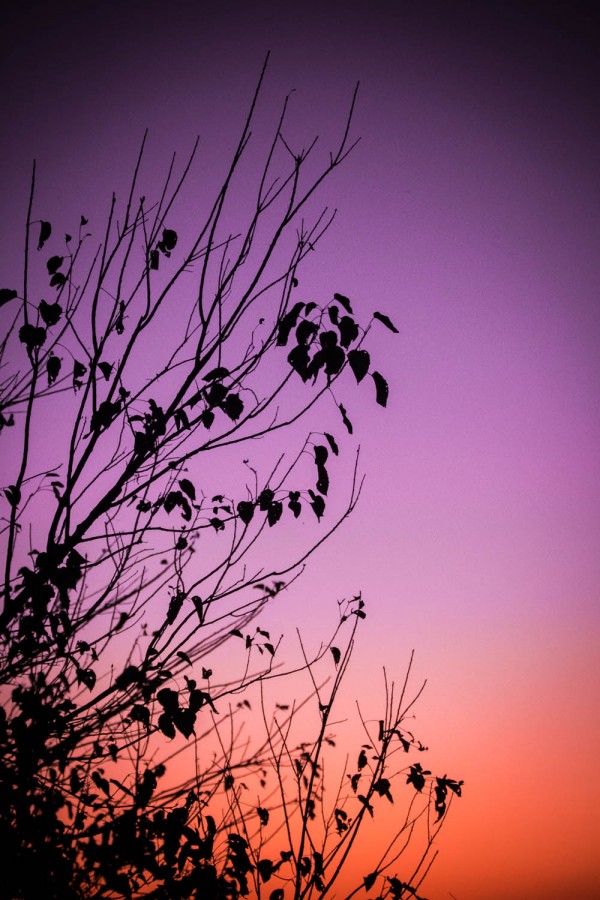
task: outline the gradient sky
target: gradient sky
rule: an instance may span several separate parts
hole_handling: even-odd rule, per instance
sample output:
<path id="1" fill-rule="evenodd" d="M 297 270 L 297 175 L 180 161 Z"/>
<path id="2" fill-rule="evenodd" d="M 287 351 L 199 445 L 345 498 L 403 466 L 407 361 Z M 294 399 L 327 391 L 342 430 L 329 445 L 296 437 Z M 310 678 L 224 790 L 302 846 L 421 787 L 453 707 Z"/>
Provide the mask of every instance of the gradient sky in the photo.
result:
<path id="1" fill-rule="evenodd" d="M 454 806 L 425 894 L 433 900 L 591 899 L 600 896 L 599 828 L 600 516 L 599 96 L 600 47 L 588 6 L 580 3 L 423 3 L 89 2 L 32 3 L 2 24 L 2 264 L 13 280 L 14 234 L 24 220 L 31 159 L 38 158 L 39 203 L 55 221 L 92 207 L 102 214 L 111 191 L 124 185 L 143 130 L 150 128 L 150 163 L 163 172 L 173 148 L 184 155 L 200 132 L 202 169 L 209 181 L 236 138 L 265 53 L 272 53 L 258 123 L 270 123 L 287 89 L 295 88 L 290 117 L 297 135 L 320 134 L 325 148 L 336 140 L 356 80 L 361 82 L 354 130 L 362 142 L 320 195 L 323 202 L 339 208 L 338 218 L 303 276 L 302 287 L 322 296 L 343 292 L 367 313 L 380 308 L 392 318 L 401 334 L 378 331 L 371 348 L 390 384 L 390 407 L 383 412 L 358 391 L 346 404 L 360 439 L 365 488 L 354 518 L 318 553 L 304 579 L 271 615 L 281 629 L 300 623 L 316 639 L 313 623 L 334 611 L 335 599 L 363 590 L 369 612 L 356 653 L 351 689 L 362 696 L 383 662 L 398 679 L 414 647 L 416 679 L 429 679 L 414 726 L 438 766 L 465 781 L 464 798 Z"/>

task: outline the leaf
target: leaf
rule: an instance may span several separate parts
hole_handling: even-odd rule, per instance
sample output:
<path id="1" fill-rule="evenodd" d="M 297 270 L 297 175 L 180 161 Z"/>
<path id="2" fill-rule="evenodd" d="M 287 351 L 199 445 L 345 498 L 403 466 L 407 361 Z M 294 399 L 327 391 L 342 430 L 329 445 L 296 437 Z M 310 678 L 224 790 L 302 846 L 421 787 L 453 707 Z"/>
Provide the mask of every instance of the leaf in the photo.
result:
<path id="1" fill-rule="evenodd" d="M 190 427 L 189 420 L 187 414 L 183 408 L 180 408 L 174 411 L 174 419 L 177 430 L 187 429 Z"/>
<path id="2" fill-rule="evenodd" d="M 249 501 L 242 501 L 238 503 L 236 508 L 239 516 L 242 522 L 246 525 L 252 520 L 254 513 L 255 506 L 253 502 Z"/>
<path id="3" fill-rule="evenodd" d="M 288 506 L 292 511 L 296 519 L 301 514 L 301 505 L 299 501 L 300 495 L 300 491 L 289 491 L 289 499 Z"/>
<path id="4" fill-rule="evenodd" d="M 291 310 L 286 313 L 280 321 L 278 330 L 277 345 L 280 346 L 286 346 L 291 330 L 295 326 L 299 315 L 304 306 L 304 302 L 297 302 Z"/>
<path id="5" fill-rule="evenodd" d="M 329 306 L 327 309 L 328 316 L 333 325 L 337 325 L 339 320 L 339 309 L 335 306 Z"/>
<path id="6" fill-rule="evenodd" d="M 210 410 L 207 409 L 202 412 L 199 417 L 203 425 L 208 429 L 210 429 L 215 417 L 214 413 Z"/>
<path id="7" fill-rule="evenodd" d="M 258 497 L 258 501 L 259 507 L 261 511 L 267 511 L 274 499 L 274 492 L 269 489 L 264 489 Z"/>
<path id="8" fill-rule="evenodd" d="M 361 749 L 359 754 L 357 766 L 360 772 L 367 764 L 367 758 L 364 749 Z"/>
<path id="9" fill-rule="evenodd" d="M 55 274 L 61 267 L 64 261 L 64 257 L 56 255 L 49 258 L 46 265 L 47 265 L 48 274 L 51 275 Z"/>
<path id="10" fill-rule="evenodd" d="M 21 497 L 21 492 L 19 488 L 15 485 L 11 485 L 3 490 L 9 503 L 13 508 L 17 506 L 20 501 Z"/>
<path id="11" fill-rule="evenodd" d="M 299 325 L 296 331 L 296 338 L 298 345 L 304 346 L 308 343 L 310 338 L 316 334 L 318 330 L 318 326 L 314 322 L 304 319 Z"/>
<path id="12" fill-rule="evenodd" d="M 60 320 L 63 311 L 62 308 L 58 302 L 51 304 L 42 299 L 40 302 L 38 309 L 41 317 L 44 322 L 48 327 L 52 327 L 54 325 Z"/>
<path id="13" fill-rule="evenodd" d="M 347 313 L 351 314 L 352 316 L 353 312 L 350 302 L 349 298 L 345 296 L 338 293 L 334 293 L 334 299 L 343 306 Z"/>
<path id="14" fill-rule="evenodd" d="M 302 345 L 298 345 L 289 353 L 287 359 L 294 370 L 298 372 L 302 379 L 306 381 L 309 376 L 307 371 L 310 360 L 309 352 L 306 346 Z"/>
<path id="15" fill-rule="evenodd" d="M 176 734 L 174 725 L 170 715 L 164 712 L 159 716 L 158 722 L 158 726 L 162 733 L 167 737 L 171 739 L 175 738 L 175 734 Z"/>
<path id="16" fill-rule="evenodd" d="M 234 421 L 239 419 L 244 409 L 244 405 L 238 394 L 230 394 L 226 398 L 223 404 L 223 408 L 227 416 Z"/>
<path id="17" fill-rule="evenodd" d="M 376 402 L 383 407 L 386 407 L 389 393 L 389 387 L 387 382 L 379 372 L 373 371 L 372 375 L 376 388 Z"/>
<path id="18" fill-rule="evenodd" d="M 237 629 L 234 629 L 229 632 L 232 636 L 236 636 L 243 639 L 243 635 L 242 632 Z"/>
<path id="19" fill-rule="evenodd" d="M 189 656 L 183 651 L 177 651 L 177 656 L 186 662 L 188 665 L 192 665 L 192 662 Z"/>
<path id="20" fill-rule="evenodd" d="M 171 229 L 163 229 L 162 241 L 158 245 L 161 250 L 168 256 L 177 244 L 178 237 L 176 232 Z"/>
<path id="21" fill-rule="evenodd" d="M 337 444 L 335 440 L 332 435 L 328 433 L 324 433 L 324 435 L 329 444 L 330 447 L 334 455 L 339 455 L 339 449 Z"/>
<path id="22" fill-rule="evenodd" d="M 335 666 L 337 667 L 340 661 L 341 655 L 339 648 L 338 648 L 334 646 L 330 647 L 331 652 L 334 660 Z"/>
<path id="23" fill-rule="evenodd" d="M 217 517 L 214 517 L 209 520 L 209 524 L 215 529 L 215 533 L 221 531 L 225 529 L 225 523 Z"/>
<path id="24" fill-rule="evenodd" d="M 275 656 L 275 650 L 274 646 L 270 643 L 265 643 L 264 645 L 265 649 L 267 649 L 271 656 Z"/>
<path id="25" fill-rule="evenodd" d="M 378 874 L 377 872 L 373 872 L 363 877 L 365 891 L 369 891 L 375 883 Z"/>
<path id="26" fill-rule="evenodd" d="M 318 466 L 324 465 L 328 457 L 328 453 L 327 448 L 323 445 L 315 445 L 314 449 L 315 457 L 315 461 Z"/>
<path id="27" fill-rule="evenodd" d="M 342 416 L 342 420 L 349 433 L 352 434 L 353 432 L 353 427 L 350 421 L 347 417 L 346 408 L 340 403 L 338 405 L 340 412 Z"/>
<path id="28" fill-rule="evenodd" d="M 192 482 L 188 478 L 183 478 L 178 482 L 182 490 L 192 501 L 196 501 L 196 493 L 195 488 Z"/>
<path id="29" fill-rule="evenodd" d="M 0 289 L 0 307 L 18 296 L 17 290 L 7 289 Z"/>
<path id="30" fill-rule="evenodd" d="M 74 391 L 81 387 L 83 383 L 81 379 L 86 375 L 87 369 L 85 365 L 78 361 L 74 359 L 73 372 L 73 383 Z"/>
<path id="31" fill-rule="evenodd" d="M 113 368 L 113 364 L 106 362 L 99 362 L 98 366 L 105 380 L 108 381 L 110 378 Z"/>
<path id="32" fill-rule="evenodd" d="M 389 801 L 389 802 L 393 803 L 393 799 L 390 790 L 391 785 L 389 780 L 385 778 L 379 778 L 373 785 L 373 790 L 380 796 L 385 796 Z"/>
<path id="33" fill-rule="evenodd" d="M 269 507 L 267 513 L 267 519 L 268 523 L 271 527 L 277 523 L 281 517 L 283 509 L 283 504 L 278 501 L 273 501 Z"/>
<path id="34" fill-rule="evenodd" d="M 65 284 L 66 280 L 66 276 L 60 272 L 56 272 L 51 278 L 49 284 L 54 287 L 59 288 Z"/>
<path id="35" fill-rule="evenodd" d="M 28 323 L 19 329 L 19 340 L 26 345 L 28 353 L 32 353 L 35 348 L 42 346 L 46 339 L 46 329 L 42 327 L 36 327 Z"/>
<path id="36" fill-rule="evenodd" d="M 154 249 L 149 253 L 150 261 L 150 270 L 158 270 L 159 266 L 159 255 L 158 250 Z M 173 733 L 174 736 L 174 730 Z"/>
<path id="37" fill-rule="evenodd" d="M 365 350 L 354 349 L 349 351 L 348 356 L 348 362 L 357 382 L 360 383 L 369 370 L 370 360 L 370 354 Z"/>
<path id="38" fill-rule="evenodd" d="M 210 381 L 221 380 L 226 377 L 230 374 L 228 369 L 224 367 L 220 366 L 213 369 L 203 377 L 203 381 Z"/>
<path id="39" fill-rule="evenodd" d="M 378 320 L 382 322 L 388 329 L 394 333 L 399 333 L 398 329 L 395 327 L 387 315 L 379 312 L 374 312 L 373 318 Z"/>
<path id="40" fill-rule="evenodd" d="M 52 232 L 52 228 L 50 223 L 46 221 L 40 221 L 40 228 L 38 244 L 38 250 L 41 250 L 46 242 L 49 238 Z"/>
<path id="41" fill-rule="evenodd" d="M 54 355 L 49 355 L 46 365 L 48 381 L 49 386 L 55 382 L 60 372 L 61 366 L 61 362 L 60 358 Z"/>
<path id="42" fill-rule="evenodd" d="M 358 326 L 354 320 L 348 316 L 344 316 L 339 323 L 340 338 L 340 342 L 343 347 L 348 348 L 351 343 L 359 336 L 359 330 Z"/>
<path id="43" fill-rule="evenodd" d="M 322 466 L 318 466 L 318 476 L 316 484 L 316 487 L 319 492 L 324 495 L 327 495 L 329 486 L 329 477 L 325 466 L 320 465 Z"/>
<path id="44" fill-rule="evenodd" d="M 318 520 L 320 520 L 324 512 L 325 508 L 325 503 L 322 497 L 316 495 L 311 491 L 309 489 L 309 494 L 311 495 L 312 501 L 310 505 L 314 512 Z"/>

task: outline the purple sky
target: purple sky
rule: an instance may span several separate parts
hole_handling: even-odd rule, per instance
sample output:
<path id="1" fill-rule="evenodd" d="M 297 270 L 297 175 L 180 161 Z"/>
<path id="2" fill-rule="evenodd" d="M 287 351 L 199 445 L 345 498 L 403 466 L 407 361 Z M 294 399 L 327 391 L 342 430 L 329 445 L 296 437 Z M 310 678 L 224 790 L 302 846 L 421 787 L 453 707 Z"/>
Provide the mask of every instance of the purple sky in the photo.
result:
<path id="1" fill-rule="evenodd" d="M 599 704 L 600 396 L 598 35 L 588 6 L 578 3 L 220 3 L 96 2 L 32 4 L 6 21 L 2 40 L 2 282 L 20 273 L 19 245 L 33 155 L 38 160 L 39 209 L 64 222 L 89 210 L 100 220 L 113 189 L 123 189 L 144 128 L 150 128 L 148 184 L 164 170 L 174 148 L 184 156 L 200 133 L 200 171 L 211 188 L 237 135 L 266 50 L 272 54 L 256 128 L 270 127 L 287 89 L 296 88 L 290 112 L 291 134 L 308 142 L 317 132 L 326 150 L 336 141 L 356 80 L 361 82 L 354 130 L 362 142 L 320 195 L 322 202 L 339 208 L 338 218 L 303 276 L 302 289 L 324 297 L 340 290 L 365 311 L 387 312 L 401 333 L 374 332 L 373 354 L 391 386 L 388 411 L 365 402 L 365 391 L 349 392 L 347 406 L 361 440 L 366 486 L 355 516 L 314 561 L 304 580 L 272 615 L 282 628 L 300 623 L 316 639 L 311 623 L 338 598 L 362 589 L 369 611 L 352 673 L 358 695 L 384 662 L 398 678 L 413 646 L 418 675 L 430 680 L 418 710 L 418 732 L 450 774 L 466 779 L 465 799 L 455 806 L 426 894 L 434 900 L 594 898 L 600 889 L 597 841 Z"/>

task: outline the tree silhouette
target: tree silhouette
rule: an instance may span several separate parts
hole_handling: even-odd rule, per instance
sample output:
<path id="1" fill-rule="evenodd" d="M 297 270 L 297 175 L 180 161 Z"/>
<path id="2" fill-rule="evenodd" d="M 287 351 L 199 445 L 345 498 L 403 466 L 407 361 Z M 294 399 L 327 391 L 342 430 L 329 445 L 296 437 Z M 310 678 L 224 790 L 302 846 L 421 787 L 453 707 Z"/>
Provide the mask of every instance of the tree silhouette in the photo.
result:
<path id="1" fill-rule="evenodd" d="M 337 457 L 347 453 L 353 429 L 341 391 L 358 390 L 385 408 L 389 388 L 367 350 L 371 326 L 397 330 L 384 312 L 362 325 L 352 300 L 338 293 L 323 302 L 301 296 L 298 272 L 334 219 L 327 209 L 310 219 L 309 200 L 354 147 L 350 134 L 354 97 L 337 147 L 309 178 L 316 141 L 297 153 L 286 139 L 286 100 L 256 180 L 255 204 L 245 221 L 230 229 L 235 190 L 265 72 L 263 68 L 241 135 L 214 201 L 194 234 L 181 236 L 176 225 L 197 144 L 178 177 L 174 159 L 155 201 L 136 196 L 144 159 L 145 137 L 123 206 L 114 195 L 100 236 L 85 215 L 61 238 L 49 220 L 37 218 L 34 165 L 26 222 L 22 287 L 0 290 L 4 329 L 1 346 L 0 427 L 7 481 L 3 491 L 4 588 L 0 627 L 0 828 L 2 896 L 13 898 L 236 898 L 249 895 L 277 900 L 330 894 L 347 868 L 363 825 L 404 785 L 408 797 L 372 871 L 362 874 L 347 895 L 416 896 L 452 794 L 460 795 L 461 781 L 434 777 L 416 761 L 396 766 L 396 757 L 426 750 L 405 726 L 416 696 L 408 697 L 408 672 L 400 694 L 386 678 L 384 712 L 362 720 L 365 740 L 345 765 L 337 786 L 324 780 L 325 762 L 334 751 L 333 715 L 365 607 L 360 595 L 339 604 L 338 625 L 311 653 L 298 633 L 298 662 L 281 660 L 281 639 L 256 623 L 261 612 L 300 575 L 307 559 L 353 511 L 361 489 L 357 453 L 346 501 L 336 506 L 330 484 Z M 287 558 L 280 544 L 271 562 L 272 529 L 294 528 L 295 521 L 314 523 L 313 541 Z M 399 875 L 400 860 L 419 822 L 426 823 L 424 848 L 413 867 Z M 291 691 L 298 675 L 308 679 L 304 697 L 274 703 L 271 690 Z M 298 425 L 318 418 L 328 430 L 311 427 L 297 444 Z"/>

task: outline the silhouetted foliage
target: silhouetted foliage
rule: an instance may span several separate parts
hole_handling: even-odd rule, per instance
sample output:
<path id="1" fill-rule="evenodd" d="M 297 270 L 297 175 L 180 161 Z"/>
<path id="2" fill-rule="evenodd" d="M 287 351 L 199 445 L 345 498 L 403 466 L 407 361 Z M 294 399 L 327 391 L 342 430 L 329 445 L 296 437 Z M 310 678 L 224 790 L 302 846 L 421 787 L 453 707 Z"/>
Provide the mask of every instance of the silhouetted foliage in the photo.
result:
<path id="1" fill-rule="evenodd" d="M 388 317 L 378 312 L 366 323 L 353 309 L 361 304 L 337 292 L 322 301 L 299 299 L 299 269 L 334 219 L 325 212 L 310 219 L 309 200 L 352 149 L 349 134 L 354 100 L 337 150 L 311 179 L 306 177 L 316 143 L 295 154 L 284 137 L 286 102 L 258 176 L 255 205 L 236 232 L 228 225 L 235 177 L 247 147 L 264 69 L 242 133 L 212 206 L 192 236 L 178 231 L 179 202 L 197 147 L 175 183 L 173 164 L 155 202 L 137 196 L 144 149 L 143 143 L 124 206 L 113 196 L 101 235 L 84 214 L 62 241 L 48 220 L 35 218 L 35 165 L 27 214 L 23 286 L 0 289 L 5 328 L 1 346 L 0 422 L 5 470 L 3 526 L 5 573 L 0 629 L 0 799 L 1 895 L 8 898 L 235 898 L 253 896 L 279 900 L 329 894 L 345 869 L 365 816 L 374 818 L 408 783 L 410 794 L 371 874 L 357 877 L 357 888 L 385 897 L 415 896 L 451 794 L 460 795 L 461 781 L 433 777 L 417 763 L 394 768 L 395 756 L 425 750 L 404 725 L 414 700 L 385 680 L 385 704 L 376 735 L 363 718 L 365 742 L 347 764 L 337 787 L 323 784 L 324 760 L 335 746 L 333 715 L 365 606 L 360 595 L 339 604 L 338 625 L 311 655 L 298 634 L 299 665 L 285 668 L 280 637 L 255 624 L 261 612 L 299 576 L 308 557 L 354 509 L 361 487 L 356 465 L 346 504 L 331 496 L 336 458 L 353 451 L 343 441 L 354 431 L 338 392 L 362 391 L 367 373 L 374 378 L 377 404 L 387 405 L 388 381 L 372 367 L 366 344 L 373 318 L 396 331 Z M 287 560 L 279 548 L 276 563 L 262 561 L 272 529 L 293 528 L 296 520 L 314 527 L 313 541 Z M 419 819 L 427 822 L 424 852 L 400 882 L 395 869 Z M 272 705 L 270 685 L 283 692 L 295 670 L 309 679 L 306 697 Z M 287 429 L 290 450 L 253 464 L 258 438 L 275 439 Z M 317 411 L 329 431 L 311 430 L 295 449 L 295 423 L 311 421 Z M 242 731 L 244 715 L 252 715 L 253 739 Z"/>

